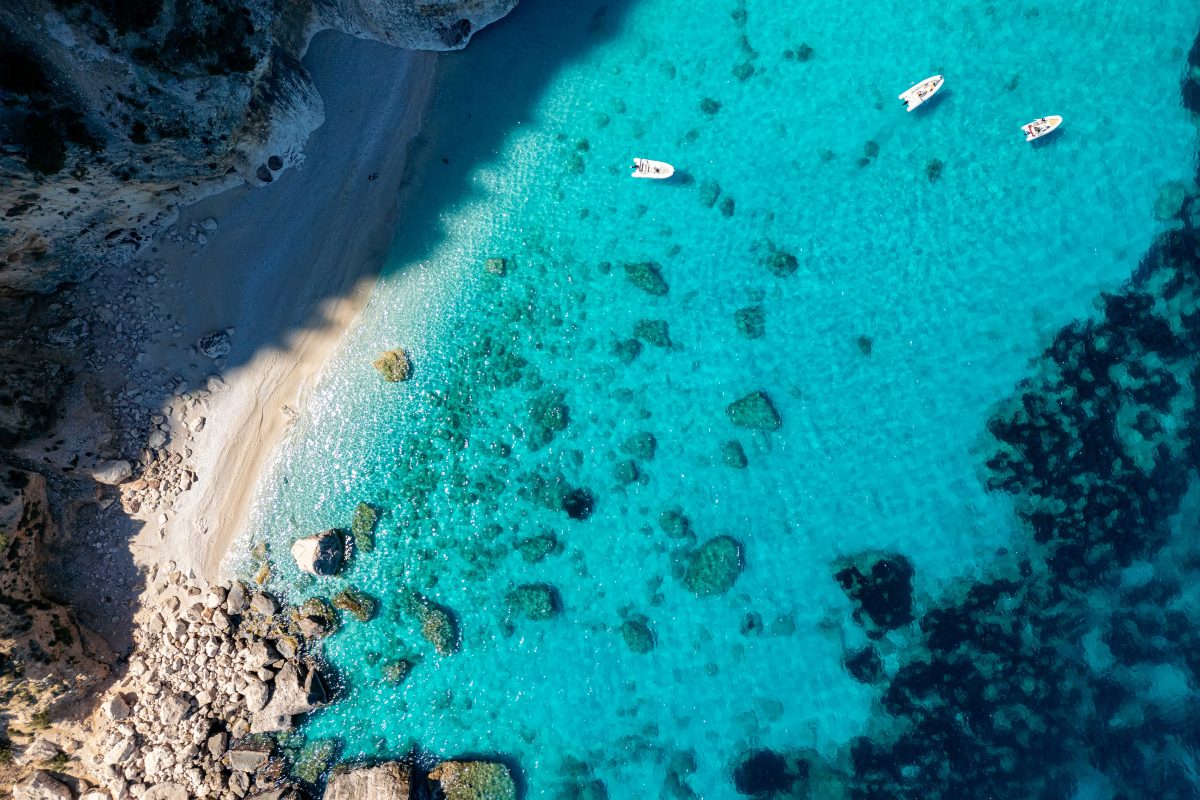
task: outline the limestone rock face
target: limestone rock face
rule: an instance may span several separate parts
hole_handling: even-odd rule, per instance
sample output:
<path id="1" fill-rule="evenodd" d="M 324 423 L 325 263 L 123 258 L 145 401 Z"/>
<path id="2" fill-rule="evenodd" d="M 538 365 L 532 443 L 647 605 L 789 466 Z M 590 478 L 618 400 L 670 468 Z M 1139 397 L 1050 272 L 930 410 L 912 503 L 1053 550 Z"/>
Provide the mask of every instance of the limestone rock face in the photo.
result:
<path id="1" fill-rule="evenodd" d="M 40 475 L 0 465 L 0 540 L 5 544 L 0 551 L 0 594 L 7 602 L 0 604 L 0 664 L 20 664 L 20 670 L 0 670 L 0 698 L 5 698 L 4 710 L 11 725 L 26 726 L 35 712 L 54 715 L 54 710 L 83 698 L 92 687 L 108 675 L 112 656 L 93 633 L 82 628 L 69 608 L 49 600 L 43 590 L 44 542 L 56 529 L 48 508 L 45 479 Z"/>
<path id="2" fill-rule="evenodd" d="M 85 280 L 104 262 L 129 260 L 184 205 L 244 182 L 261 186 L 303 159 L 304 141 L 324 120 L 323 102 L 300 60 L 315 32 L 330 28 L 408 48 L 445 50 L 463 47 L 474 32 L 508 12 L 517 0 L 449 0 L 433 4 L 412 0 L 195 0 L 189 3 L 11 0 L 0 4 L 0 103 L 6 110 L 0 125 L 0 278 L 0 289 L 46 293 L 62 283 Z"/>
<path id="3" fill-rule="evenodd" d="M 377 766 L 356 768 L 346 772 L 336 773 L 329 781 L 323 796 L 325 800 L 408 800 L 410 792 L 409 767 L 398 762 L 388 762 Z"/>
<path id="4" fill-rule="evenodd" d="M 411 49 L 442 50 L 460 49 L 465 46 L 474 32 L 504 16 L 517 4 L 517 0 L 456 0 L 452 2 L 429 3 L 418 0 L 336 0 L 337 27 L 356 35 Z"/>
<path id="5" fill-rule="evenodd" d="M 336 574 L 342 566 L 345 545 L 341 533 L 334 528 L 315 535 L 297 540 L 292 546 L 291 553 L 298 567 L 306 573 L 318 576 L 331 576 Z"/>

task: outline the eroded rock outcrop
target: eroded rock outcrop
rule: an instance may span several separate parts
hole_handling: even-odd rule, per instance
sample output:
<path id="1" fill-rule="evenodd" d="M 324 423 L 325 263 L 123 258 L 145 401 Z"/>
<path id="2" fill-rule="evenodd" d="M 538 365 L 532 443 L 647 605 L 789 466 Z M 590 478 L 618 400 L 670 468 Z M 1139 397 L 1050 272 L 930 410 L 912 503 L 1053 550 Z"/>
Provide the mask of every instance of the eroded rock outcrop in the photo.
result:
<path id="1" fill-rule="evenodd" d="M 70 609 L 46 597 L 43 583 L 45 540 L 53 534 L 54 526 L 47 504 L 45 479 L 40 475 L 0 465 L 0 696 L 9 736 L 22 731 L 22 740 L 52 724 L 107 677 L 113 656 L 101 639 L 79 625 Z"/>
<path id="2" fill-rule="evenodd" d="M 462 47 L 476 30 L 509 12 L 517 0 L 457 0 L 432 4 L 407 0 L 338 0 L 334 2 L 263 0 L 196 0 L 192 2 L 84 0 L 13 0 L 0 8 L 0 288 L 44 292 L 91 275 L 103 261 L 128 259 L 183 205 L 242 182 L 265 184 L 302 159 L 305 139 L 325 119 L 321 98 L 300 60 L 315 32 L 330 28 L 408 48 L 442 50 Z"/>

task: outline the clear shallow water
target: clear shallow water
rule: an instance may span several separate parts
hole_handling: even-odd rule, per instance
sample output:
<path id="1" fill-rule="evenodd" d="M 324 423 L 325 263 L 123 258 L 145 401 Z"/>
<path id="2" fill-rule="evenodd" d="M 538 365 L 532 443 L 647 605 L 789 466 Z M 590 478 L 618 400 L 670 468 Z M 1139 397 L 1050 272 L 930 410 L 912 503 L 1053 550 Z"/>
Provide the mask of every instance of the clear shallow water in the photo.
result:
<path id="1" fill-rule="evenodd" d="M 609 5 L 531 2 L 445 63 L 437 106 L 418 153 L 416 202 L 369 308 L 328 371 L 267 485 L 253 539 L 270 543 L 274 589 L 299 597 L 353 585 L 382 600 L 372 624 L 348 623 L 325 649 L 346 680 L 346 699 L 308 722 L 309 737 L 343 737 L 346 756 L 400 754 L 414 743 L 437 754 L 500 753 L 521 765 L 531 798 L 557 796 L 566 755 L 588 762 L 613 796 L 661 787 L 672 754 L 694 751 L 698 765 L 688 784 L 706 798 L 734 797 L 728 764 L 749 746 L 832 752 L 865 728 L 876 693 L 845 673 L 843 649 L 863 640 L 830 567 L 841 556 L 874 549 L 902 552 L 914 562 L 919 605 L 939 596 L 955 579 L 983 575 L 1016 533 L 1011 500 L 983 490 L 981 441 L 987 417 L 1061 325 L 1091 312 L 1093 297 L 1125 280 L 1161 226 L 1152 215 L 1161 185 L 1193 173 L 1197 129 L 1179 104 L 1179 74 L 1200 17 L 1193 3 L 887 5 L 861 10 L 852 26 L 835 2 L 723 4 L 643 0 Z M 286 554 L 293 537 L 348 523 L 360 500 L 384 509 L 377 547 L 334 581 L 301 580 Z M 680 507 L 700 541 L 726 533 L 744 542 L 745 570 L 728 594 L 697 599 L 672 575 L 687 542 L 664 535 L 658 515 Z M 462 652 L 439 658 L 396 601 L 401 587 L 414 587 L 460 615 Z M 550 582 L 561 594 L 563 613 L 550 621 L 506 620 L 504 596 L 515 583 Z M 784 427 L 767 435 L 733 427 L 724 410 L 729 403 L 758 388 L 771 395 Z M 547 446 L 531 449 L 528 402 L 560 389 L 571 421 Z M 581 523 L 539 501 L 535 475 L 592 490 L 596 511 Z M 648 430 L 658 440 L 655 458 L 639 462 L 640 481 L 624 487 L 614 474 L 625 438 Z M 377 352 L 400 344 L 411 350 L 417 374 L 402 386 L 383 386 L 369 364 Z M 668 322 L 671 347 L 647 346 L 628 364 L 613 352 L 642 318 Z M 942 98 L 906 115 L 894 95 L 934 71 L 948 76 Z M 625 178 L 631 155 L 665 158 L 687 175 L 668 185 Z M 624 263 L 658 261 L 670 293 L 652 297 L 625 280 Z M 1043 113 L 1063 113 L 1065 128 L 1042 147 L 1026 146 L 1017 127 Z M 653 653 L 631 653 L 617 630 L 625 618 L 646 619 L 657 636 Z M 513 544 L 549 530 L 565 551 L 529 565 Z M 385 661 L 416 654 L 421 663 L 398 689 L 380 680 Z M 761 305 L 766 333 L 753 341 L 738 333 L 735 310 Z M 796 256 L 796 272 L 778 277 L 764 263 L 774 247 Z M 721 443 L 739 441 L 750 463 L 738 471 L 723 463 Z M 483 269 L 489 256 L 509 259 L 504 278 Z M 765 633 L 741 633 L 749 612 L 761 616 Z M 742 81 L 732 71 L 747 63 L 755 73 Z M 784 55 L 811 46 L 808 61 Z"/>

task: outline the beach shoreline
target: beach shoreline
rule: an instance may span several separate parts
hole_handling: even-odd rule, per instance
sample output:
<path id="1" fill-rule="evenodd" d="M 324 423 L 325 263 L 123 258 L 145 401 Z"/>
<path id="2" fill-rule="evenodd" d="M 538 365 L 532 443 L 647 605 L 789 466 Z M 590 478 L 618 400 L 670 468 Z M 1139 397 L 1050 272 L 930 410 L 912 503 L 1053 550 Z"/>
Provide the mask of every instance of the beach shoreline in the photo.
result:
<path id="1" fill-rule="evenodd" d="M 366 303 L 392 243 L 403 194 L 410 147 L 420 130 L 435 90 L 437 54 L 404 50 L 335 33 L 316 36 L 304 60 L 325 100 L 326 119 L 306 143 L 304 162 L 265 188 L 239 187 L 182 209 L 177 225 L 159 238 L 146 258 L 161 265 L 161 281 L 173 289 L 161 297 L 167 317 L 179 322 L 147 346 L 142 361 L 152 371 L 174 370 L 186 386 L 164 410 L 171 444 L 195 477 L 168 509 L 144 509 L 133 514 L 144 523 L 134 542 L 135 558 L 145 566 L 167 564 L 213 578 L 220 573 L 225 556 L 247 522 L 258 485 L 322 369 Z M 212 360 L 194 346 L 203 336 L 226 333 L 229 352 Z"/>

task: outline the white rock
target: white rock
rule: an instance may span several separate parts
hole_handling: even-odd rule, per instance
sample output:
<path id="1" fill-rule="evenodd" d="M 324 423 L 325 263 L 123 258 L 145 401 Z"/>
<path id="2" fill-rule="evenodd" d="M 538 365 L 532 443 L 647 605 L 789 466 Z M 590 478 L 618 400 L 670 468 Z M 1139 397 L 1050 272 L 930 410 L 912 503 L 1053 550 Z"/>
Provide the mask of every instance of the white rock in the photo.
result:
<path id="1" fill-rule="evenodd" d="M 107 485 L 118 485 L 125 482 L 132 476 L 133 470 L 132 465 L 126 460 L 112 460 L 103 462 L 87 472 L 96 482 Z"/>
<path id="2" fill-rule="evenodd" d="M 72 800 L 72 794 L 69 788 L 52 777 L 46 772 L 39 770 L 33 773 L 22 782 L 12 787 L 12 800 Z"/>
<path id="3" fill-rule="evenodd" d="M 118 694 L 112 694 L 104 703 L 102 707 L 102 711 L 107 718 L 113 721 L 118 721 L 123 720 L 129 716 L 130 710 L 129 706 L 125 700 Z"/>

